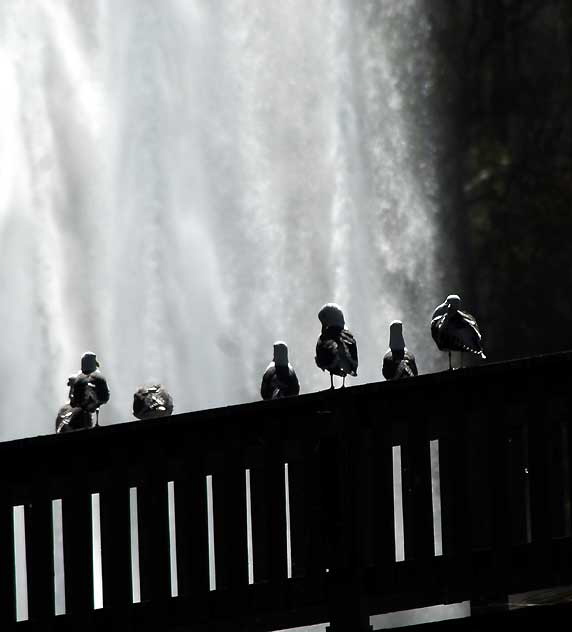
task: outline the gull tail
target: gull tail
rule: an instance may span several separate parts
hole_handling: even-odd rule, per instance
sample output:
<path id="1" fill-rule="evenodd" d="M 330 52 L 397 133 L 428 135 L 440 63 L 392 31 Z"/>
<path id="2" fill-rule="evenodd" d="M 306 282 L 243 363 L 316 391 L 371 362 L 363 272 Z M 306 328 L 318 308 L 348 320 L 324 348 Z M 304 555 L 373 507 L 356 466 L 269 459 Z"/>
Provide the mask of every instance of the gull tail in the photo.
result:
<path id="1" fill-rule="evenodd" d="M 463 345 L 463 351 L 469 352 L 482 358 L 482 359 L 486 359 L 486 357 L 485 353 L 481 350 L 474 349 L 469 347 L 465 345 Z"/>

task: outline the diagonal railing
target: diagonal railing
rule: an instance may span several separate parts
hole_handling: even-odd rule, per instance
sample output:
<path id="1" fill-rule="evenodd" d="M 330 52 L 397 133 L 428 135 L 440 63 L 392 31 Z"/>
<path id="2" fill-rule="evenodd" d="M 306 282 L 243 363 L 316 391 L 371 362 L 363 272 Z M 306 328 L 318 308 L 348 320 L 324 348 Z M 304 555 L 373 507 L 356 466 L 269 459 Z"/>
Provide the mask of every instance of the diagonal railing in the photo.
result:
<path id="1" fill-rule="evenodd" d="M 474 614 L 492 604 L 505 608 L 509 594 L 572 583 L 571 474 L 572 353 L 567 353 L 312 394 L 274 402 L 262 402 L 65 434 L 13 441 L 0 445 L 0 630 L 271 630 L 329 621 L 333 632 L 368 629 L 371 614 L 471 599 Z M 20 535 L 25 543 L 26 595 L 16 595 L 16 579 L 23 576 Z M 57 614 L 56 586 L 65 592 L 65 613 Z M 53 574 L 62 540 L 63 576 Z M 24 522 L 22 534 L 13 526 Z M 61 528 L 55 519 L 61 508 Z"/>

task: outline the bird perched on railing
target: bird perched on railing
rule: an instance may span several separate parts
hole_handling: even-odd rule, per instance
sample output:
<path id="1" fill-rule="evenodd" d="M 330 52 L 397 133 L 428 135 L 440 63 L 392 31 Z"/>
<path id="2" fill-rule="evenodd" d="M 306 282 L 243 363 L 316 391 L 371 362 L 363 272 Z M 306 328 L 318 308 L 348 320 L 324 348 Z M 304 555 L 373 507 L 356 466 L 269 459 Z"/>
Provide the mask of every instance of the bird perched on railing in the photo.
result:
<path id="1" fill-rule="evenodd" d="M 392 380 L 415 376 L 419 375 L 414 355 L 406 348 L 403 333 L 403 327 L 402 322 L 398 320 L 394 320 L 390 325 L 390 329 L 389 348 L 383 357 L 382 374 L 388 380 Z"/>
<path id="2" fill-rule="evenodd" d="M 57 434 L 78 430 L 92 428 L 92 418 L 91 413 L 79 407 L 73 407 L 69 400 L 66 404 L 60 408 L 57 414 L 55 425 L 55 429 Z M 73 375 L 68 378 L 69 395 L 70 397 L 77 376 Z"/>
<path id="3" fill-rule="evenodd" d="M 357 376 L 358 360 L 357 344 L 351 332 L 345 328 L 345 319 L 341 309 L 336 303 L 328 303 L 321 308 L 318 317 L 322 325 L 322 332 L 317 341 L 315 361 L 320 369 L 329 371 L 331 380 L 331 388 L 334 389 L 333 374 L 337 375 L 343 378 L 344 387 L 346 375 Z"/>
<path id="4" fill-rule="evenodd" d="M 133 403 L 133 412 L 134 416 L 141 420 L 172 415 L 173 409 L 173 398 L 162 384 L 148 384 L 138 388 L 134 394 Z"/>
<path id="5" fill-rule="evenodd" d="M 468 352 L 486 359 L 483 349 L 481 335 L 475 318 L 470 314 L 460 310 L 461 298 L 454 294 L 448 296 L 446 300 L 434 310 L 431 321 L 431 334 L 439 349 L 449 353 L 449 369 L 452 370 L 451 357 L 451 351 L 461 351 L 461 367 L 462 365 L 462 352 Z"/>
<path id="6" fill-rule="evenodd" d="M 70 387 L 70 403 L 73 408 L 81 408 L 89 414 L 96 413 L 96 427 L 98 424 L 99 410 L 100 406 L 108 402 L 110 395 L 106 379 L 99 370 L 99 364 L 94 353 L 86 352 L 81 359 L 81 371 L 77 373 Z"/>
<path id="7" fill-rule="evenodd" d="M 298 395 L 300 390 L 299 382 L 295 371 L 288 361 L 288 348 L 286 343 L 281 341 L 274 342 L 273 360 L 266 369 L 262 379 L 260 392 L 264 400 L 276 399 Z"/>
<path id="8" fill-rule="evenodd" d="M 106 380 L 99 370 L 99 364 L 94 353 L 86 352 L 81 359 L 81 370 L 68 378 L 69 400 L 58 412 L 56 419 L 56 433 L 61 433 L 93 427 L 92 413 L 96 412 L 96 426 L 98 425 L 99 407 L 108 401 L 110 395 Z"/>

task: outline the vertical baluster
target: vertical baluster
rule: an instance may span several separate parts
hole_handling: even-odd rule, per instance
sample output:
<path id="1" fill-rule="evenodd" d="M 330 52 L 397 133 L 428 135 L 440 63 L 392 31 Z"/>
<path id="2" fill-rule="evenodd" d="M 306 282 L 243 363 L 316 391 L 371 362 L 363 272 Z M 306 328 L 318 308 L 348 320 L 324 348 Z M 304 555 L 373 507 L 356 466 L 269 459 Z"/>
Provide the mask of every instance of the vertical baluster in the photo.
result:
<path id="1" fill-rule="evenodd" d="M 331 565 L 328 580 L 330 626 L 326 629 L 332 632 L 344 632 L 349 629 L 359 632 L 372 630 L 369 620 L 369 613 L 366 593 L 364 564 L 367 557 L 367 507 L 371 490 L 367 480 L 369 448 L 366 418 L 366 412 L 352 396 L 344 393 L 338 404 L 336 423 L 337 436 L 327 443 L 326 448 L 330 458 L 326 459 L 328 476 L 333 485 L 330 500 L 334 508 L 333 516 L 335 521 L 331 526 L 333 536 Z"/>
<path id="2" fill-rule="evenodd" d="M 245 467 L 241 452 L 241 446 L 238 440 L 229 436 L 221 470 L 213 473 L 213 509 L 217 589 L 231 589 L 237 597 L 232 602 L 236 608 L 242 609 L 244 604 L 240 597 L 248 585 L 248 565 L 246 519 Z"/>
<path id="3" fill-rule="evenodd" d="M 226 468 L 221 472 L 216 472 L 213 476 L 213 505 L 215 545 L 217 589 L 232 589 L 240 586 L 245 587 L 248 583 L 248 571 L 246 525 L 246 499 L 244 479 L 244 469 L 237 468 L 234 472 Z"/>
<path id="4" fill-rule="evenodd" d="M 28 620 L 44 620 L 54 615 L 55 592 L 54 587 L 53 531 L 52 510 L 52 501 L 46 494 L 43 498 L 36 494 L 31 503 L 25 504 L 25 533 L 28 588 Z"/>
<path id="5" fill-rule="evenodd" d="M 467 467 L 469 503 L 470 535 L 472 548 L 476 550 L 483 549 L 490 549 L 492 545 L 492 526 L 493 516 L 492 512 L 491 491 L 496 482 L 492 480 L 493 474 L 492 454 L 489 448 L 491 439 L 489 435 L 490 431 L 497 432 L 494 424 L 487 424 L 481 415 L 477 403 L 471 399 L 466 404 L 474 411 L 463 419 L 467 440 Z"/>
<path id="6" fill-rule="evenodd" d="M 130 492 L 128 483 L 125 476 L 117 472 L 117 476 L 112 479 L 111 486 L 100 492 L 100 513 L 103 601 L 104 608 L 116 607 L 124 608 L 132 603 L 132 583 L 131 550 Z"/>
<path id="7" fill-rule="evenodd" d="M 0 628 L 3 629 L 14 623 L 16 618 L 15 562 L 14 555 L 14 510 L 11 502 L 4 494 L 0 494 Z"/>
<path id="8" fill-rule="evenodd" d="M 266 485 L 265 501 L 268 508 L 268 535 L 270 544 L 269 559 L 269 575 L 271 582 L 282 583 L 286 580 L 287 574 L 286 543 L 286 522 L 284 472 L 284 459 L 282 451 L 281 438 L 279 434 L 279 428 L 276 423 L 272 429 L 265 455 Z"/>
<path id="9" fill-rule="evenodd" d="M 528 455 L 528 471 L 530 498 L 529 513 L 530 529 L 533 551 L 533 564 L 529 566 L 529 583 L 538 582 L 539 586 L 551 581 L 551 544 L 552 534 L 551 521 L 554 514 L 550 489 L 549 450 L 557 426 L 554 419 L 545 416 L 541 408 L 535 405 L 530 409 L 527 441 Z"/>
<path id="10" fill-rule="evenodd" d="M 325 568 L 322 558 L 321 550 L 322 532 L 320 521 L 319 469 L 318 464 L 317 440 L 308 439 L 301 446 L 299 458 L 289 458 L 289 488 L 292 570 L 292 577 L 318 576 L 322 574 Z"/>
<path id="11" fill-rule="evenodd" d="M 550 375 L 549 381 L 541 384 L 540 389 L 544 392 L 550 392 L 553 396 L 547 401 L 543 400 L 537 414 L 539 427 L 534 432 L 544 432 L 544 440 L 547 444 L 546 491 L 550 517 L 550 537 L 554 539 L 550 542 L 546 542 L 544 547 L 547 551 L 546 559 L 541 561 L 550 574 L 545 583 L 556 585 L 563 585 L 569 583 L 572 576 L 569 563 L 571 546 L 570 537 L 572 533 L 570 522 L 570 482 L 569 471 L 570 447 L 568 442 L 569 396 L 568 376 L 561 382 L 553 382 L 554 375 Z M 535 505 L 532 503 L 533 537 L 537 541 L 538 526 L 535 530 Z M 535 471 L 531 462 L 531 477 Z M 534 485 L 532 491 L 534 495 Z"/>
<path id="12" fill-rule="evenodd" d="M 528 484 L 527 441 L 525 420 L 520 416 L 509 425 L 507 462 L 508 466 L 509 501 L 510 511 L 511 537 L 513 544 L 525 544 L 528 540 Z"/>
<path id="13" fill-rule="evenodd" d="M 288 441 L 284 458 L 287 463 L 288 493 L 286 500 L 289 510 L 290 545 L 291 577 L 303 577 L 306 573 L 306 564 L 308 532 L 308 521 L 305 510 L 304 499 L 304 471 L 303 448 L 299 441 Z"/>
<path id="14" fill-rule="evenodd" d="M 466 468 L 468 491 L 468 510 L 466 518 L 469 522 L 468 530 L 471 553 L 471 579 L 470 583 L 471 609 L 473 613 L 479 612 L 489 601 L 488 595 L 493 593 L 489 589 L 494 548 L 493 527 L 495 512 L 495 496 L 503 487 L 505 478 L 504 469 L 502 481 L 497 478 L 498 467 L 496 453 L 491 447 L 499 430 L 500 425 L 496 418 L 487 420 L 483 418 L 479 404 L 482 391 L 478 382 L 471 391 L 471 396 L 465 400 L 468 411 L 462 422 L 465 429 L 467 452 Z"/>
<path id="15" fill-rule="evenodd" d="M 272 542 L 268 526 L 268 508 L 266 504 L 267 493 L 266 488 L 268 483 L 264 463 L 258 460 L 250 465 L 250 481 L 253 551 L 253 567 L 255 583 L 267 582 L 270 577 L 269 553 Z"/>
<path id="16" fill-rule="evenodd" d="M 137 477 L 137 516 L 139 559 L 139 567 L 141 602 L 147 602 L 165 599 L 171 597 L 169 519 L 168 514 L 168 496 L 165 448 L 163 442 L 157 441 L 157 434 L 144 438 L 138 456 L 140 460 L 133 466 Z"/>
<path id="17" fill-rule="evenodd" d="M 131 547 L 130 487 L 128 479 L 128 465 L 129 445 L 117 438 L 109 449 L 109 470 L 106 487 L 100 491 L 100 519 L 103 608 L 125 608 L 133 602 Z"/>
<path id="18" fill-rule="evenodd" d="M 183 447 L 187 468 L 174 482 L 175 510 L 177 542 L 177 564 L 179 596 L 193 599 L 193 608 L 199 611 L 206 609 L 206 595 L 209 590 L 208 529 L 207 509 L 206 478 L 203 463 L 202 445 L 197 442 L 185 441 Z"/>
<path id="19" fill-rule="evenodd" d="M 555 474 L 560 481 L 560 485 L 562 492 L 560 498 L 564 514 L 563 517 L 563 528 L 562 535 L 569 539 L 572 535 L 572 478 L 571 474 L 572 470 L 572 440 L 570 437 L 570 430 L 568 415 L 562 416 L 559 419 L 559 434 L 556 440 L 560 445 L 561 457 L 561 470 Z"/>
<path id="20" fill-rule="evenodd" d="M 566 401 L 567 402 L 566 411 L 566 417 L 562 422 L 562 437 L 565 451 L 564 460 L 566 494 L 564 501 L 566 504 L 566 515 L 567 525 L 569 529 L 571 528 L 572 514 L 572 419 L 569 412 L 572 408 L 572 396 L 569 391 Z M 563 583 L 572 583 L 572 565 L 569 563 L 572 558 L 572 532 L 568 531 L 567 536 L 567 542 L 564 549 L 564 553 L 560 558 L 562 563 L 561 572 L 561 576 Z"/>
<path id="21" fill-rule="evenodd" d="M 491 533 L 492 559 L 474 587 L 471 602 L 471 614 L 478 614 L 491 608 L 503 610 L 507 607 L 510 577 L 511 543 L 511 529 L 508 461 L 510 429 L 508 420 L 491 415 L 486 421 L 488 438 L 489 478 L 489 496 L 491 504 Z"/>
<path id="22" fill-rule="evenodd" d="M 373 450 L 373 425 L 377 419 L 377 412 L 369 416 L 367 407 L 363 404 L 358 411 L 358 417 L 361 421 L 360 436 L 356 466 L 356 478 L 357 494 L 356 501 L 358 505 L 357 518 L 357 552 L 360 568 L 372 568 L 374 561 L 374 541 L 378 537 L 373 528 L 374 509 L 372 500 L 374 491 L 374 464 L 376 456 Z"/>
<path id="23" fill-rule="evenodd" d="M 268 420 L 264 427 L 263 448 L 257 456 L 256 463 L 251 466 L 251 501 L 253 541 L 254 583 L 262 582 L 266 584 L 263 591 L 257 594 L 264 594 L 264 606 L 280 610 L 283 606 L 285 585 L 287 577 L 285 491 L 284 462 L 278 421 Z"/>
<path id="24" fill-rule="evenodd" d="M 322 535 L 322 546 L 324 566 L 331 571 L 342 562 L 337 555 L 340 548 L 342 513 L 341 500 L 341 494 L 339 442 L 338 438 L 328 434 L 321 437 L 319 445 L 319 476 L 320 510 L 320 522 L 323 528 Z"/>
<path id="25" fill-rule="evenodd" d="M 327 529 L 326 520 L 326 513 L 323 505 L 324 499 L 321 493 L 320 482 L 320 458 L 319 453 L 320 439 L 316 439 L 310 443 L 306 444 L 304 450 L 304 475 L 305 481 L 304 512 L 309 522 L 309 530 L 307 542 L 307 574 L 317 580 L 323 576 L 327 565 L 327 553 L 324 538 L 324 533 Z"/>
<path id="26" fill-rule="evenodd" d="M 446 602 L 460 601 L 466 598 L 470 591 L 471 573 L 471 555 L 470 500 L 468 492 L 467 465 L 466 422 L 459 423 L 458 419 L 448 418 L 439 426 L 439 460 L 442 542 L 448 580 Z"/>
<path id="27" fill-rule="evenodd" d="M 73 485 L 66 493 L 62 500 L 62 511 L 63 535 L 65 587 L 66 613 L 73 614 L 85 614 L 93 608 L 92 520 L 91 515 L 91 495 L 87 487 L 78 483 Z"/>
<path id="28" fill-rule="evenodd" d="M 395 531 L 394 498 L 392 428 L 392 419 L 384 415 L 377 420 L 374 427 L 372 444 L 373 470 L 373 480 L 371 504 L 373 509 L 374 551 L 375 564 L 378 570 L 378 577 L 379 589 L 382 594 L 390 592 L 395 580 L 394 574 L 395 564 Z"/>
<path id="29" fill-rule="evenodd" d="M 415 560 L 420 562 L 434 557 L 432 490 L 429 437 L 425 420 L 419 418 L 415 421 L 408 421 L 406 434 L 401 446 L 403 494 L 404 533 L 405 560 Z"/>
<path id="30" fill-rule="evenodd" d="M 549 500 L 551 519 L 551 536 L 561 538 L 569 535 L 569 518 L 568 514 L 569 504 L 569 496 L 566 478 L 567 474 L 567 449 L 565 437 L 563 419 L 558 409 L 546 422 L 548 471 L 547 492 L 549 496 Z"/>
<path id="31" fill-rule="evenodd" d="M 169 598 L 171 594 L 170 563 L 170 552 L 167 479 L 158 473 L 153 473 L 150 477 L 139 485 L 137 489 L 138 524 L 139 538 L 139 558 L 141 597 L 141 601 L 151 601 Z"/>

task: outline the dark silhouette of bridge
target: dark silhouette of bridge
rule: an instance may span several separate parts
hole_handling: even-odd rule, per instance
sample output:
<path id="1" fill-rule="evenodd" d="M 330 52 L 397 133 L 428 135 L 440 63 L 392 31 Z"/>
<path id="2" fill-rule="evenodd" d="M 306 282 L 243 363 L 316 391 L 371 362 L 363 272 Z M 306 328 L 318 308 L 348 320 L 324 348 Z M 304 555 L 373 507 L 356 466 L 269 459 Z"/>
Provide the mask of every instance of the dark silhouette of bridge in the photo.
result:
<path id="1" fill-rule="evenodd" d="M 332 632 L 367 631 L 372 614 L 471 600 L 471 618 L 428 624 L 426 628 L 506 629 L 508 625 L 539 622 L 550 630 L 570 627 L 571 611 L 567 603 L 510 610 L 508 595 L 572 584 L 571 468 L 572 430 L 572 353 L 558 354 L 312 394 L 285 400 L 255 403 L 69 433 L 7 442 L 0 445 L 0 630 L 15 630 L 266 631 L 329 621 Z M 14 507 L 24 506 L 28 620 L 16 622 Z M 53 500 L 61 499 L 66 612 L 55 617 Z M 103 607 L 94 609 L 92 522 L 92 494 L 99 494 Z M 141 603 L 133 603 L 130 501 L 131 488 L 136 488 Z M 396 553 L 395 510 L 403 513 L 403 559 Z M 437 454 L 441 527 L 434 519 Z M 394 463 L 399 463 L 403 494 L 394 497 Z M 176 559 L 177 596 L 172 597 L 171 558 Z M 170 520 L 176 529 L 176 551 L 171 555 Z M 169 488 L 173 491 L 174 516 L 168 512 Z M 215 535 L 209 558 L 209 522 Z"/>

